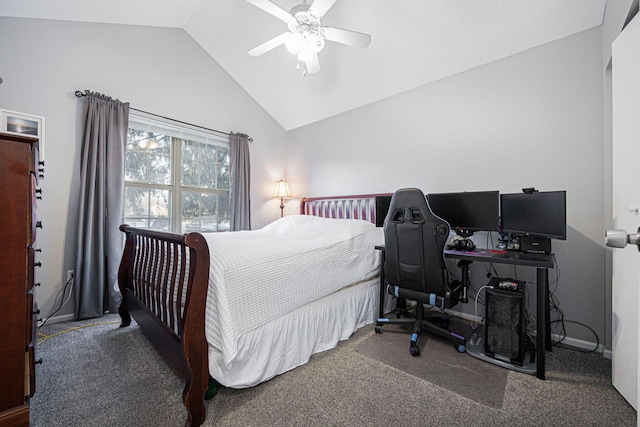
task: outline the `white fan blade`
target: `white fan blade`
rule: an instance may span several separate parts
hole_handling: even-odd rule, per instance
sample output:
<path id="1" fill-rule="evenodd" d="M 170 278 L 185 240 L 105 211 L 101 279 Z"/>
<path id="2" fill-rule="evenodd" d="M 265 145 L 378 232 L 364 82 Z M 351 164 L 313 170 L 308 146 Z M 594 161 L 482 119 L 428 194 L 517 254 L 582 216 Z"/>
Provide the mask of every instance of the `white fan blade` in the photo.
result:
<path id="1" fill-rule="evenodd" d="M 371 36 L 368 34 L 336 28 L 327 27 L 323 27 L 324 37 L 329 40 L 347 45 L 363 48 L 369 45 L 371 41 Z"/>
<path id="2" fill-rule="evenodd" d="M 280 19 L 288 24 L 292 18 L 294 19 L 290 13 L 268 0 L 246 0 L 250 3 Z"/>
<path id="3" fill-rule="evenodd" d="M 291 34 L 290 32 L 286 32 L 248 51 L 250 56 L 257 57 L 283 44 L 287 41 Z"/>
<path id="4" fill-rule="evenodd" d="M 312 53 L 310 58 L 307 59 L 306 64 L 307 73 L 312 74 L 316 73 L 320 71 L 320 67 L 319 60 L 317 53 Z"/>
<path id="5" fill-rule="evenodd" d="M 322 18 L 327 11 L 332 7 L 336 0 L 315 0 L 309 8 L 308 12 L 314 16 L 318 18 Z"/>

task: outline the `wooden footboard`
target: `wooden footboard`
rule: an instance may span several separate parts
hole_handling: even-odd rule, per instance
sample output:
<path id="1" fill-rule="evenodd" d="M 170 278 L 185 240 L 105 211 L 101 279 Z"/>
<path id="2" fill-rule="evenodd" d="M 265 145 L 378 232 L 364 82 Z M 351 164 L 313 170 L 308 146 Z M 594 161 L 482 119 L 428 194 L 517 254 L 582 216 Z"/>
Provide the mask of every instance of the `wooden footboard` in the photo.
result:
<path id="1" fill-rule="evenodd" d="M 134 228 L 123 224 L 120 228 L 127 236 L 118 276 L 122 299 L 119 311 L 122 320 L 121 327 L 129 326 L 132 315 L 147 338 L 170 363 L 186 382 L 183 394 L 183 401 L 188 413 L 187 425 L 202 425 L 206 415 L 204 399 L 208 384 L 208 352 L 205 334 L 205 307 L 207 296 L 209 269 L 209 248 L 204 238 L 199 232 L 182 235 Z"/>

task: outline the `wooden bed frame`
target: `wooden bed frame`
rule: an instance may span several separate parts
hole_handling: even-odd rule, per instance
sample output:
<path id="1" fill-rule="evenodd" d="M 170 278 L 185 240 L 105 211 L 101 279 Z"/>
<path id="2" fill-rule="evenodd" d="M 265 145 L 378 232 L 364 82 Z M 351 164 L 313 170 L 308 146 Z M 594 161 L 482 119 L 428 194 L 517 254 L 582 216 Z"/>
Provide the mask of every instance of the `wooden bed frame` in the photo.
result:
<path id="1" fill-rule="evenodd" d="M 200 426 L 206 417 L 205 398 L 212 398 L 218 385 L 208 374 L 208 346 L 205 335 L 205 308 L 207 297 L 210 260 L 208 246 L 203 236 L 196 232 L 183 235 L 135 228 L 123 224 L 120 229 L 126 236 L 118 277 L 122 300 L 119 311 L 122 320 L 121 327 L 130 325 L 132 315 L 147 338 L 167 360 L 184 380 L 183 401 L 188 414 L 186 426 Z M 391 193 L 347 196 L 302 198 L 299 213 L 332 218 L 349 218 L 364 219 L 381 226 L 389 206 Z"/>

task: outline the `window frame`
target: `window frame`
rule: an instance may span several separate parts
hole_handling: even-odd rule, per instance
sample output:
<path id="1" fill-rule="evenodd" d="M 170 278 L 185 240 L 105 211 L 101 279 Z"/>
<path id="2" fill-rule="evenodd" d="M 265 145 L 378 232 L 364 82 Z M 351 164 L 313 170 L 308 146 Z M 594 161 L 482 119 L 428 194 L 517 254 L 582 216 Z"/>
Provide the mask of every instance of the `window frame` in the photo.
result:
<path id="1" fill-rule="evenodd" d="M 169 224 L 169 232 L 181 234 L 192 231 L 201 231 L 202 221 L 198 230 L 182 230 L 182 217 L 183 211 L 182 200 L 183 192 L 196 192 L 216 195 L 217 199 L 216 206 L 216 232 L 225 231 L 225 229 L 220 229 L 221 219 L 230 221 L 230 211 L 229 218 L 221 218 L 219 214 L 219 195 L 226 195 L 229 199 L 230 187 L 230 161 L 226 164 L 229 177 L 229 185 L 228 189 L 198 187 L 182 185 L 183 159 L 182 154 L 183 140 L 214 145 L 225 148 L 228 152 L 230 148 L 230 137 L 220 132 L 210 131 L 204 128 L 180 122 L 175 123 L 168 120 L 160 120 L 142 113 L 138 114 L 130 113 L 128 129 L 134 129 L 169 136 L 171 145 L 171 158 L 170 184 L 157 184 L 146 182 L 127 181 L 125 176 L 124 187 L 148 190 L 167 190 L 171 193 L 169 212 L 170 217 Z M 127 217 L 130 218 L 143 218 L 147 220 L 154 218 L 148 210 L 146 217 Z M 128 144 L 128 139 L 125 145 L 125 168 L 127 163 Z M 126 202 L 124 202 L 122 215 L 126 222 Z M 163 229 L 156 230 L 167 231 Z"/>

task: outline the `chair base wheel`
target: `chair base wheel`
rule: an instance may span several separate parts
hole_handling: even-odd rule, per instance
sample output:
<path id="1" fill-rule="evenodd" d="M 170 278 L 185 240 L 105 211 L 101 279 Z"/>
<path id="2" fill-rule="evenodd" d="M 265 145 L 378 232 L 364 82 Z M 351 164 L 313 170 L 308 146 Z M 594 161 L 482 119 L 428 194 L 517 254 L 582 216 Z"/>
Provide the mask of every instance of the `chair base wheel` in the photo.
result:
<path id="1" fill-rule="evenodd" d="M 459 353 L 463 353 L 467 350 L 466 349 L 465 345 L 459 344 L 461 345 L 455 345 L 455 347 Z"/>
<path id="2" fill-rule="evenodd" d="M 375 329 L 375 333 L 380 334 L 382 334 L 383 330 L 382 326 L 375 326 L 374 331 Z"/>
<path id="3" fill-rule="evenodd" d="M 419 346 L 415 344 L 411 344 L 410 349 L 410 354 L 415 357 L 416 357 L 420 355 L 420 350 Z"/>

